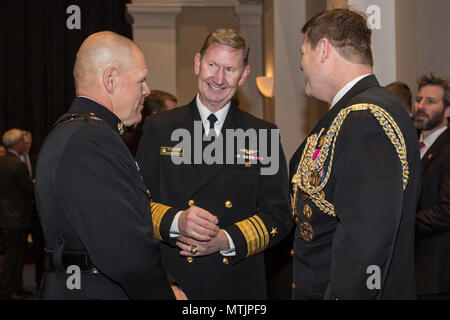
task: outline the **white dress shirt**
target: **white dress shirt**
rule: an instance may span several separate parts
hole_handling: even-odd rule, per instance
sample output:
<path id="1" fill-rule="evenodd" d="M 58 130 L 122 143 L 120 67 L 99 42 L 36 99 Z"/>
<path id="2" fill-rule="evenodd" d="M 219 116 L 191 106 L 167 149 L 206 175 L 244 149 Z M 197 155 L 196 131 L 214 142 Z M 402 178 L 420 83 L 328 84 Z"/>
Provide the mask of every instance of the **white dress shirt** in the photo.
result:
<path id="1" fill-rule="evenodd" d="M 196 100 L 197 105 L 200 116 L 205 130 L 205 133 L 208 137 L 209 133 L 210 123 L 209 124 L 208 116 L 212 113 L 207 107 L 203 105 L 199 98 L 199 95 L 197 95 Z M 220 133 L 227 115 L 231 104 L 231 101 L 218 111 L 213 114 L 217 117 L 217 120 L 214 125 L 215 133 L 216 131 L 216 136 L 218 137 Z"/>
<path id="2" fill-rule="evenodd" d="M 366 77 L 372 74 L 365 74 L 360 76 L 359 76 L 354 79 L 346 84 L 346 85 L 339 90 L 333 99 L 331 104 L 330 109 L 350 90 L 357 82 Z"/>

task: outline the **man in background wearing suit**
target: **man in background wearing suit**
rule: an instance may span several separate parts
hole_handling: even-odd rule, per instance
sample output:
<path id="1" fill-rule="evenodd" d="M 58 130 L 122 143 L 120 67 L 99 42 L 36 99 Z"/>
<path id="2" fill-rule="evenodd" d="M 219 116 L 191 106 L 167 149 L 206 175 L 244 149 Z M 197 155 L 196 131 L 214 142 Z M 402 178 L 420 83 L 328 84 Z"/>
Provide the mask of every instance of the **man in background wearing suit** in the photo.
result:
<path id="1" fill-rule="evenodd" d="M 290 175 L 293 191 L 293 211 L 298 222 L 294 244 L 292 299 L 415 299 L 414 264 L 414 235 L 416 202 L 419 190 L 420 167 L 417 133 L 407 113 L 395 98 L 384 88 L 380 86 L 372 70 L 371 32 L 363 15 L 347 9 L 335 9 L 318 14 L 310 19 L 301 30 L 305 35 L 300 50 L 302 54 L 300 66 L 305 75 L 305 94 L 331 104 L 330 109 L 295 153 L 290 162 Z"/>
<path id="2" fill-rule="evenodd" d="M 68 113 L 62 116 L 47 137 L 40 151 L 36 172 L 36 200 L 44 233 L 46 249 L 45 261 L 46 269 L 40 290 L 41 299 L 169 299 L 186 297 L 177 286 L 169 286 L 165 269 L 161 264 L 159 243 L 153 239 L 150 204 L 156 210 L 177 210 L 153 202 L 141 178 L 138 167 L 122 140 L 126 127 L 140 121 L 143 101 L 150 92 L 146 82 L 148 71 L 143 53 L 132 41 L 115 33 L 106 31 L 93 34 L 86 39 L 78 50 L 73 71 L 77 95 Z M 75 274 L 73 280 L 68 278 Z"/>
<path id="3" fill-rule="evenodd" d="M 230 29 L 219 29 L 209 35 L 194 60 L 194 72 L 197 78 L 198 94 L 188 105 L 149 117 L 144 127 L 144 134 L 137 153 L 137 159 L 142 169 L 144 180 L 156 200 L 176 207 L 197 206 L 210 211 L 200 216 L 187 213 L 156 212 L 152 217 L 157 237 L 161 240 L 163 262 L 191 299 L 267 299 L 264 258 L 264 251 L 284 238 L 292 228 L 289 204 L 289 197 L 285 159 L 278 137 L 274 138 L 261 136 L 255 145 L 238 148 L 227 148 L 227 142 L 234 142 L 226 133 L 233 132 L 277 132 L 275 125 L 259 119 L 241 110 L 232 99 L 238 87 L 243 85 L 250 71 L 248 64 L 248 46 L 240 34 Z M 272 151 L 271 156 L 280 166 L 271 174 L 263 175 L 263 144 Z M 205 157 L 196 162 L 197 157 L 207 154 L 210 147 L 221 141 L 224 148 L 213 148 L 216 155 L 220 154 L 231 157 L 233 164 L 226 161 L 208 161 Z M 181 131 L 187 134 L 184 147 L 179 147 L 178 141 L 172 139 L 173 134 Z M 187 159 L 183 164 L 175 163 L 180 159 Z M 207 142 L 203 137 L 216 140 Z M 239 164 L 236 159 L 244 160 Z"/>
<path id="4" fill-rule="evenodd" d="M 20 156 L 25 154 L 27 149 L 24 139 L 22 130 L 16 129 L 12 129 L 4 133 L 3 138 L 3 142 L 7 148 L 7 154 L 0 158 L 0 228 L 3 229 L 3 239 L 5 247 L 5 255 L 0 276 L 0 299 L 26 299 L 27 293 L 22 286 L 23 281 L 22 276 L 25 257 L 27 236 L 31 220 L 31 207 L 34 189 L 32 181 L 27 171 L 26 165 L 20 160 Z"/>
<path id="5" fill-rule="evenodd" d="M 421 189 L 416 218 L 416 277 L 419 299 L 450 299 L 450 132 L 448 128 L 448 119 L 450 115 L 450 94 L 449 83 L 447 79 L 436 77 L 432 75 L 420 77 L 418 84 L 419 90 L 414 105 L 414 122 L 416 127 L 421 130 L 420 144 L 421 166 L 422 170 Z"/>

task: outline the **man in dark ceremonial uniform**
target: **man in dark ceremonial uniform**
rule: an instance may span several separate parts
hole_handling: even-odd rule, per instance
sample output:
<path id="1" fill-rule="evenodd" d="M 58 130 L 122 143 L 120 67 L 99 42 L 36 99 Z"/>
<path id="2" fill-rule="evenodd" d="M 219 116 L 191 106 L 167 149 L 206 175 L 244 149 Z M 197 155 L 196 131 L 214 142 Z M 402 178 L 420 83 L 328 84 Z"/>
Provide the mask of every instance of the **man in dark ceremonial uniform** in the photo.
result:
<path id="1" fill-rule="evenodd" d="M 144 127 L 144 135 L 138 150 L 137 159 L 141 167 L 145 183 L 149 186 L 156 201 L 166 203 L 175 207 L 197 206 L 212 212 L 201 216 L 167 211 L 153 213 L 154 233 L 162 242 L 162 252 L 163 262 L 189 297 L 193 299 L 267 299 L 265 275 L 264 250 L 283 239 L 291 229 L 293 224 L 290 212 L 286 165 L 284 156 L 275 125 L 256 118 L 240 109 L 232 99 L 238 87 L 244 83 L 249 72 L 247 43 L 238 33 L 230 29 L 219 29 L 208 36 L 200 52 L 195 55 L 194 67 L 199 93 L 188 105 L 150 117 Z M 234 137 L 228 136 L 229 132 L 237 134 L 237 140 L 246 132 L 249 136 L 243 146 L 233 145 Z M 211 229 L 216 225 L 221 229 L 216 233 Z M 182 135 L 184 139 L 173 139 L 174 135 Z M 229 142 L 233 147 L 227 148 Z"/>
<path id="2" fill-rule="evenodd" d="M 137 46 L 130 40 L 111 32 L 101 32 L 92 35 L 85 40 L 78 51 L 74 68 L 74 74 L 77 96 L 67 114 L 60 118 L 42 146 L 37 165 L 36 182 L 36 199 L 44 234 L 46 247 L 45 258 L 46 270 L 40 290 L 40 299 L 172 299 L 184 296 L 177 287 L 169 285 L 164 268 L 161 264 L 159 243 L 153 239 L 153 231 L 150 208 L 151 198 L 141 178 L 138 167 L 121 138 L 124 134 L 124 128 L 140 121 L 143 100 L 150 92 L 146 83 L 147 68 L 143 54 Z M 159 204 L 151 203 L 155 207 L 169 211 L 176 210 Z"/>
<path id="3" fill-rule="evenodd" d="M 293 299 L 412 299 L 416 298 L 414 276 L 414 236 L 416 203 L 419 190 L 420 167 L 417 134 L 408 114 L 389 92 L 381 87 L 372 72 L 371 32 L 363 15 L 346 9 L 334 9 L 317 15 L 307 22 L 302 30 L 305 34 L 301 49 L 302 57 L 300 65 L 305 75 L 305 94 L 330 103 L 331 107 L 296 152 L 290 162 L 290 179 L 293 192 L 293 212 L 297 221 L 294 251 L 292 295 Z"/>

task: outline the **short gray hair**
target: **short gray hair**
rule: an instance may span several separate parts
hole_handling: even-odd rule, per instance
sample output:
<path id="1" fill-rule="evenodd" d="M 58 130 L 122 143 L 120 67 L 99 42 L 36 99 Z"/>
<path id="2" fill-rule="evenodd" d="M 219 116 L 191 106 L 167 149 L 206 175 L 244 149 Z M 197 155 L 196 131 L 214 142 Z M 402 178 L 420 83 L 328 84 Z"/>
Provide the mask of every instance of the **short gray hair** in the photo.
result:
<path id="1" fill-rule="evenodd" d="M 241 34 L 236 31 L 232 29 L 220 28 L 211 33 L 208 35 L 199 52 L 201 57 L 203 57 L 207 49 L 215 44 L 219 44 L 223 45 L 228 46 L 234 49 L 243 49 L 243 63 L 244 67 L 248 65 L 249 47 L 246 41 Z"/>
<path id="2" fill-rule="evenodd" d="M 4 133 L 2 138 L 3 144 L 7 147 L 9 147 L 14 145 L 21 139 L 23 135 L 23 131 L 19 129 L 14 128 L 9 130 Z"/>

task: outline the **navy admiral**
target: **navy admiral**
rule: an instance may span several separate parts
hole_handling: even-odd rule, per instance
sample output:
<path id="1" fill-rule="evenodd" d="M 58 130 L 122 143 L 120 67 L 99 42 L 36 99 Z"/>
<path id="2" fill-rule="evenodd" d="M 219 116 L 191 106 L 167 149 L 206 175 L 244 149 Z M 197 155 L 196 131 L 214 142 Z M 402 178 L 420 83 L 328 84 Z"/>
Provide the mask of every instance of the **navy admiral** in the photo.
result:
<path id="1" fill-rule="evenodd" d="M 167 273 L 161 263 L 159 243 L 154 239 L 151 212 L 177 210 L 152 201 L 143 183 L 136 163 L 121 139 L 126 127 L 140 121 L 143 100 L 150 92 L 146 83 L 147 69 L 143 53 L 132 41 L 117 34 L 105 31 L 91 35 L 82 44 L 77 53 L 74 69 L 74 76 L 77 96 L 67 114 L 61 117 L 47 137 L 41 149 L 37 165 L 36 182 L 36 200 L 45 239 L 45 261 L 46 269 L 39 295 L 40 299 L 162 299 L 185 298 L 184 294 L 178 287 L 169 285 Z"/>
<path id="2" fill-rule="evenodd" d="M 301 30 L 305 35 L 300 49 L 302 54 L 300 66 L 305 76 L 305 94 L 329 103 L 331 107 L 294 154 L 290 162 L 290 176 L 293 198 L 293 213 L 297 222 L 293 253 L 293 272 L 292 299 L 409 299 L 416 298 L 414 276 L 414 235 L 416 202 L 419 190 L 420 167 L 417 134 L 407 113 L 393 96 L 379 84 L 372 71 L 371 32 L 363 15 L 347 9 L 334 9 L 316 15 L 307 22 Z"/>
<path id="3" fill-rule="evenodd" d="M 171 141 L 173 131 L 182 129 L 191 133 L 191 143 L 201 145 L 203 141 L 195 141 L 194 129 L 200 125 L 205 137 L 226 139 L 225 130 L 276 130 L 276 126 L 254 117 L 240 109 L 232 99 L 238 87 L 243 85 L 250 71 L 248 64 L 248 46 L 240 34 L 230 29 L 218 29 L 207 37 L 199 53 L 195 54 L 194 71 L 197 78 L 198 94 L 188 105 L 149 117 L 144 127 L 144 135 L 138 148 L 137 159 L 142 169 L 144 180 L 151 190 L 155 200 L 177 207 L 198 206 L 212 213 L 200 216 L 189 213 L 160 212 L 152 216 L 156 235 L 162 242 L 162 252 L 163 262 L 191 299 L 267 299 L 265 274 L 264 251 L 284 238 L 292 228 L 293 222 L 290 214 L 289 187 L 284 155 L 278 137 L 258 140 L 255 147 L 246 144 L 244 148 L 232 149 L 232 155 L 246 161 L 231 164 L 214 162 L 209 165 L 205 162 L 174 163 L 174 158 L 185 156 L 188 150 L 176 146 L 179 141 Z M 278 150 L 274 156 L 280 167 L 274 174 L 262 175 L 261 145 L 269 146 L 270 150 Z M 200 154 L 190 151 L 189 156 L 194 160 Z M 211 147 L 209 140 L 204 143 L 204 151 Z M 220 229 L 216 235 L 214 229 L 217 225 Z"/>

